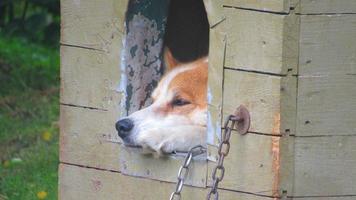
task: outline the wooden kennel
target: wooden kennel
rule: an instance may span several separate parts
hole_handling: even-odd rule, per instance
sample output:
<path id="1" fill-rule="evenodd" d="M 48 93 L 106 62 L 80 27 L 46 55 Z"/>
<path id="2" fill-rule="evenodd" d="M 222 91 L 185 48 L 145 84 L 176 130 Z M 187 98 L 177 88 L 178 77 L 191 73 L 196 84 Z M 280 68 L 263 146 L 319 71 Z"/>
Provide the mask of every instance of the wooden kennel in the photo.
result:
<path id="1" fill-rule="evenodd" d="M 229 156 L 225 160 L 226 175 L 219 186 L 220 199 L 262 200 L 275 199 L 310 199 L 315 200 L 356 199 L 356 0 L 204 0 L 210 26 L 208 148 L 206 159 L 195 160 L 181 199 L 204 199 L 211 184 L 211 172 L 216 163 L 218 138 L 223 120 L 240 105 L 246 105 L 251 115 L 250 131 L 247 135 L 233 134 Z M 125 36 L 125 15 L 129 0 L 61 0 L 61 114 L 59 184 L 59 200 L 167 199 L 175 187 L 177 171 L 182 162 L 182 157 L 155 158 L 144 156 L 121 146 L 114 125 L 123 112 L 122 102 L 125 94 L 117 88 L 122 80 L 122 53 Z"/>

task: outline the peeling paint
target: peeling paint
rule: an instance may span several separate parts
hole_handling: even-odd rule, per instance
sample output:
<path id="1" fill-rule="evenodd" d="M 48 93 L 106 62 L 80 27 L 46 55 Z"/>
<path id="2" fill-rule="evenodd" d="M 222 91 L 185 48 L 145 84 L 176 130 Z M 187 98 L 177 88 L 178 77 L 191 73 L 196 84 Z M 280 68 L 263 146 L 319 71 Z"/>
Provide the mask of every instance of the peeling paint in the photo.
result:
<path id="1" fill-rule="evenodd" d="M 151 104 L 150 94 L 157 84 L 163 72 L 161 60 L 161 51 L 163 43 L 163 40 L 161 36 L 163 30 L 159 30 L 156 21 L 149 19 L 140 13 L 132 16 L 132 19 L 126 24 L 128 32 L 124 42 L 124 49 L 122 54 L 121 77 L 120 90 L 124 92 L 125 96 L 122 104 L 121 105 L 124 111 L 123 115 L 127 115 L 133 112 Z"/>

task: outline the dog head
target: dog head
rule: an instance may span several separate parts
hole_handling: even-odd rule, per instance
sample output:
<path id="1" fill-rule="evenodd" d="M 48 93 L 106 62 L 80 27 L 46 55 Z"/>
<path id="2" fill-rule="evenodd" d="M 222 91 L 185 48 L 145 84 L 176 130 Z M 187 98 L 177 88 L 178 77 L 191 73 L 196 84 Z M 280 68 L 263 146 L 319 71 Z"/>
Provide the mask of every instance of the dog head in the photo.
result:
<path id="1" fill-rule="evenodd" d="M 159 153 L 170 153 L 176 151 L 187 151 L 192 147 L 198 145 L 205 145 L 205 137 L 207 118 L 207 86 L 208 64 L 207 58 L 203 58 L 187 64 L 178 64 L 169 52 L 165 54 L 165 59 L 168 66 L 168 73 L 165 74 L 152 94 L 153 104 L 126 117 L 120 120 L 115 124 L 119 135 L 127 146 L 134 146 L 141 147 L 155 151 Z"/>

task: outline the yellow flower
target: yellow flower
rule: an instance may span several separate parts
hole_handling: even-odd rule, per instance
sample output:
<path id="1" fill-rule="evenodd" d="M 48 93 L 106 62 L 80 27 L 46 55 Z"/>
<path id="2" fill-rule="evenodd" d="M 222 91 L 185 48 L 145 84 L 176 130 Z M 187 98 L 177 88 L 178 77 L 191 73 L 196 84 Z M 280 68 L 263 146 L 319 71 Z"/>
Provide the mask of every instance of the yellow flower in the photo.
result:
<path id="1" fill-rule="evenodd" d="M 47 192 L 45 191 L 41 191 L 37 193 L 37 194 L 38 199 L 42 199 L 41 200 L 46 198 L 47 196 Z"/>
<path id="2" fill-rule="evenodd" d="M 50 141 L 52 137 L 52 136 L 51 132 L 47 131 L 45 131 L 44 133 L 43 131 L 42 138 L 44 141 Z"/>
<path id="3" fill-rule="evenodd" d="M 10 166 L 10 161 L 8 160 L 6 160 L 3 164 L 4 167 L 7 168 Z"/>

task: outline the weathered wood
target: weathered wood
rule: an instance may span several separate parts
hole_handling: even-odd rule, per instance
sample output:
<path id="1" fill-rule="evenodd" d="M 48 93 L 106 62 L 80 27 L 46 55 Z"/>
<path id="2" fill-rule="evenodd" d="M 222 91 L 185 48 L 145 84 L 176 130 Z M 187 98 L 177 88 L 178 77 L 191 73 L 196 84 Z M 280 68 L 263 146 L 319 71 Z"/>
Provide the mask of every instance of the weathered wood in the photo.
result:
<path id="1" fill-rule="evenodd" d="M 61 108 L 60 123 L 61 127 L 60 132 L 60 161 L 68 163 L 105 169 L 119 171 L 119 153 L 120 151 L 118 142 L 122 141 L 118 137 L 115 127 L 115 123 L 118 116 L 118 113 L 114 111 L 105 111 L 69 106 L 63 106 L 62 104 Z"/>
<path id="2" fill-rule="evenodd" d="M 251 116 L 251 122 L 250 133 L 242 136 L 237 134 L 232 137 L 230 154 L 225 163 L 228 172 L 220 186 L 224 188 L 259 193 L 262 191 L 264 195 L 275 196 L 282 196 L 281 191 L 292 191 L 291 181 L 293 176 L 293 139 L 286 135 L 295 132 L 296 102 L 296 77 L 289 75 L 286 77 L 275 76 L 225 69 L 224 85 L 223 110 L 224 117 L 232 113 L 241 104 L 247 107 Z M 270 135 L 283 135 L 283 137 L 273 136 Z M 211 165 L 209 165 L 209 171 L 211 171 Z"/>
<path id="3" fill-rule="evenodd" d="M 160 158 L 150 155 L 144 155 L 140 150 L 136 151 L 123 146 L 120 150 L 120 171 L 124 174 L 132 176 L 143 177 L 150 178 L 151 179 L 169 182 L 177 182 L 177 172 L 179 168 L 184 162 L 184 156 L 174 156 L 160 157 Z M 207 168 L 206 155 L 201 155 L 200 159 L 196 159 L 192 164 L 186 180 L 184 184 L 191 185 L 201 187 L 206 187 L 206 176 Z"/>
<path id="4" fill-rule="evenodd" d="M 226 57 L 225 66 L 233 68 L 256 71 L 266 72 L 278 74 L 287 74 L 287 68 L 296 67 L 295 65 L 287 66 L 283 65 L 283 53 L 284 35 L 287 30 L 284 30 L 284 27 L 286 15 L 278 15 L 274 14 L 229 8 L 225 8 L 226 20 L 224 24 L 226 26 L 227 40 Z M 287 31 L 293 31 L 293 29 Z"/>
<path id="5" fill-rule="evenodd" d="M 214 27 L 225 19 L 225 17 L 223 11 L 223 6 L 221 1 L 209 0 L 203 0 L 209 22 L 209 26 L 212 28 Z"/>
<path id="6" fill-rule="evenodd" d="M 102 200 L 121 199 L 140 200 L 144 199 L 147 200 L 168 199 L 171 193 L 175 188 L 175 184 L 134 177 L 125 176 L 120 173 L 84 168 L 62 164 L 59 167 L 60 180 L 59 181 L 59 199 L 66 200 L 75 200 L 80 199 L 93 200 L 104 199 Z M 219 195 L 220 199 L 229 200 L 234 200 L 238 199 L 245 200 L 267 200 L 271 198 L 235 192 L 219 190 Z M 205 199 L 209 189 L 198 188 L 186 186 L 183 190 L 182 195 L 182 199 Z"/>
<path id="7" fill-rule="evenodd" d="M 210 38 L 209 61 L 208 86 L 208 120 L 208 135 L 207 140 L 208 144 L 213 144 L 217 143 L 217 139 L 221 132 L 221 121 L 222 109 L 223 75 L 223 69 L 225 52 L 226 42 L 226 35 L 221 32 L 220 26 L 210 30 Z"/>
<path id="8" fill-rule="evenodd" d="M 333 14 L 338 13 L 356 13 L 356 1 L 352 0 L 300 0 L 299 4 L 298 5 L 298 12 L 302 14 L 325 14 L 329 13 Z"/>
<path id="9" fill-rule="evenodd" d="M 224 119 L 229 115 L 234 112 L 239 105 L 245 105 L 249 111 L 251 116 L 251 122 L 250 131 L 255 132 L 273 134 L 281 134 L 280 130 L 274 131 L 274 119 L 280 114 L 281 82 L 281 77 L 275 76 L 230 70 L 225 70 L 223 106 L 223 113 Z"/>
<path id="10" fill-rule="evenodd" d="M 280 159 L 282 153 L 289 153 L 287 152 L 281 152 L 280 148 L 282 137 L 273 137 L 249 133 L 245 135 L 241 135 L 234 131 L 233 131 L 230 142 L 231 144 L 229 154 L 225 159 L 224 163 L 225 171 L 225 175 L 223 180 L 219 185 L 220 188 L 249 192 L 261 195 L 274 196 L 280 196 L 280 173 L 279 168 L 285 166 L 281 166 Z M 211 175 L 216 163 L 212 162 L 209 162 L 208 169 L 208 185 L 212 185 L 212 179 Z"/>
<path id="11" fill-rule="evenodd" d="M 223 5 L 226 6 L 232 6 L 242 8 L 258 10 L 265 11 L 269 11 L 281 13 L 288 13 L 289 11 L 289 2 L 290 0 L 244 0 L 223 0 Z"/>
<path id="12" fill-rule="evenodd" d="M 333 137 L 321 137 L 295 138 L 295 171 L 294 192 L 293 196 L 315 196 L 346 195 L 355 195 L 347 199 L 355 199 L 356 195 L 356 190 L 355 180 L 356 174 L 356 137 L 352 136 L 344 137 L 335 136 Z"/>
<path id="13" fill-rule="evenodd" d="M 322 76 L 305 76 L 299 77 L 298 85 L 298 122 L 297 120 L 298 129 L 297 136 L 321 135 L 355 135 L 356 125 L 355 121 L 356 115 L 356 75 L 324 75 Z"/>
<path id="14" fill-rule="evenodd" d="M 356 74 L 356 15 L 333 15 L 331 16 L 324 15 L 320 16 L 301 16 L 300 51 L 300 64 L 299 71 L 300 75 L 319 75 L 348 74 Z"/>
<path id="15" fill-rule="evenodd" d="M 85 49 L 73 47 L 61 46 L 61 97 L 60 99 L 61 103 L 92 107 L 107 110 L 111 109 L 114 110 L 119 110 L 120 100 L 122 95 L 116 90 L 119 84 L 120 80 L 119 56 L 115 54 L 98 51 L 89 49 Z"/>
<path id="16" fill-rule="evenodd" d="M 124 19 L 128 0 L 122 0 L 118 1 L 114 0 L 105 1 L 105 3 L 99 3 L 95 0 L 76 1 L 70 0 L 61 0 L 61 43 L 102 50 L 108 52 L 112 52 L 115 56 L 119 57 L 118 50 L 121 46 L 122 35 L 124 34 Z"/>

